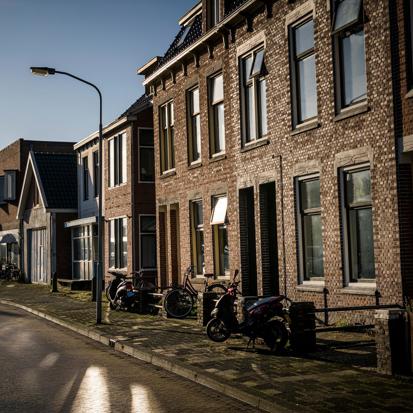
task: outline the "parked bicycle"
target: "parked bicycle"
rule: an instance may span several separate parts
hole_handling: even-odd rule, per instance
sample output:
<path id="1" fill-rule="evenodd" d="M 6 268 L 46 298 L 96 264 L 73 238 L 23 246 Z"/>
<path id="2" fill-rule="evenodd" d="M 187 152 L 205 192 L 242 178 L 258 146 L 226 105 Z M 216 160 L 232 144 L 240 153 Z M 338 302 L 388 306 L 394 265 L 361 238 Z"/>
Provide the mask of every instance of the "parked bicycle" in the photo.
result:
<path id="1" fill-rule="evenodd" d="M 5 280 L 8 281 L 22 281 L 22 273 L 18 267 L 14 264 L 10 263 L 7 263 L 2 265 L 1 269 L 0 278 Z"/>
<path id="2" fill-rule="evenodd" d="M 185 272 L 183 285 L 171 289 L 166 295 L 164 301 L 164 308 L 168 315 L 174 318 L 185 318 L 190 314 L 194 306 L 194 302 L 198 295 L 198 292 L 192 284 L 191 279 L 194 273 L 193 267 L 189 266 Z M 204 274 L 204 292 L 213 292 L 219 295 L 225 294 L 228 288 L 223 283 L 217 282 L 209 282 L 214 276 L 214 274 Z"/>

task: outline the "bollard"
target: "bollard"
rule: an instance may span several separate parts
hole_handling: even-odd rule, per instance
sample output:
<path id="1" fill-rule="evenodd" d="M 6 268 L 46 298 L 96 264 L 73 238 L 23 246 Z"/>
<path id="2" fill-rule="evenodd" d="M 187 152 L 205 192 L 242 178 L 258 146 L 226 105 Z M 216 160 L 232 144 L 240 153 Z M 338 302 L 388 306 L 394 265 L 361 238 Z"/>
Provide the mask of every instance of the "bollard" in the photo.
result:
<path id="1" fill-rule="evenodd" d="M 52 276 L 52 291 L 50 292 L 54 293 L 58 292 L 57 281 L 57 272 L 55 272 Z"/>

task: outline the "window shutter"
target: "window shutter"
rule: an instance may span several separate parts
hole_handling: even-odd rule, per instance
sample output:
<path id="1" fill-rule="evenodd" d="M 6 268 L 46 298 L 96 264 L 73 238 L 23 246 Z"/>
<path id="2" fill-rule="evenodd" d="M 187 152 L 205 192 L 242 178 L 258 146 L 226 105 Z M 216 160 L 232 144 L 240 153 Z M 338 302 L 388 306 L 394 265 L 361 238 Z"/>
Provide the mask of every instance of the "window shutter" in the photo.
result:
<path id="1" fill-rule="evenodd" d="M 109 142 L 109 159 L 110 165 L 109 170 L 110 168 L 109 175 L 109 186 L 112 187 L 114 186 L 115 168 L 115 155 L 114 146 L 115 140 L 113 139 L 112 138 Z"/>
<path id="2" fill-rule="evenodd" d="M 122 142 L 122 178 L 121 183 L 123 183 L 127 182 L 127 138 L 126 134 L 122 134 L 121 138 Z"/>

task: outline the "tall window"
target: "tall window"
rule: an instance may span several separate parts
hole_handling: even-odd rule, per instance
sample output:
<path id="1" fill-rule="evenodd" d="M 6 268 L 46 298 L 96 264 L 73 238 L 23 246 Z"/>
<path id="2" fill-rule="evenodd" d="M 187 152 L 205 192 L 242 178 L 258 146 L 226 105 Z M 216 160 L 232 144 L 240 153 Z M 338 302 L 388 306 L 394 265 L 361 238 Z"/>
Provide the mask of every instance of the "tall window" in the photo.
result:
<path id="1" fill-rule="evenodd" d="M 413 88 L 413 0 L 407 0 L 405 9 L 406 13 L 406 50 L 409 52 L 406 54 L 407 68 L 408 88 L 411 89 Z"/>
<path id="2" fill-rule="evenodd" d="M 293 127 L 317 116 L 316 72 L 314 46 L 314 20 L 311 18 L 290 27 L 289 36 L 290 43 L 292 102 Z"/>
<path id="3" fill-rule="evenodd" d="M 166 172 L 175 168 L 174 141 L 174 106 L 173 101 L 171 101 L 160 107 L 160 126 L 161 140 L 160 144 L 161 154 L 161 171 L 162 173 Z"/>
<path id="4" fill-rule="evenodd" d="M 127 218 L 120 218 L 118 219 L 114 219 L 109 221 L 109 264 L 110 268 L 114 268 L 121 269 L 127 267 Z"/>
<path id="5" fill-rule="evenodd" d="M 97 151 L 93 152 L 93 178 L 94 192 L 94 196 L 95 198 L 99 196 L 99 183 L 100 175 L 99 170 L 100 172 L 99 165 L 99 153 L 100 152 Z"/>
<path id="6" fill-rule="evenodd" d="M 6 203 L 4 197 L 5 194 L 4 193 L 5 178 L 4 176 L 0 176 L 0 205 L 2 205 Z"/>
<path id="7" fill-rule="evenodd" d="M 153 129 L 148 129 L 139 129 L 139 158 L 140 164 L 139 168 L 140 178 L 139 180 L 142 182 L 154 182 L 155 178 L 154 165 L 154 140 Z"/>
<path id="8" fill-rule="evenodd" d="M 127 144 L 126 133 L 123 133 L 116 136 L 109 140 L 109 186 L 112 187 L 120 185 L 127 182 Z"/>
<path id="9" fill-rule="evenodd" d="M 187 97 L 188 119 L 189 151 L 189 159 L 191 163 L 201 160 L 201 135 L 200 112 L 199 89 L 200 88 L 196 87 L 188 91 Z"/>
<path id="10" fill-rule="evenodd" d="M 323 262 L 323 253 L 320 198 L 320 181 L 318 176 L 316 177 L 310 177 L 300 178 L 296 180 L 297 209 L 298 251 L 299 282 L 314 280 L 324 277 Z"/>
<path id="11" fill-rule="evenodd" d="M 89 199 L 89 171 L 88 162 L 88 158 L 87 156 L 83 158 L 82 157 L 82 162 L 83 182 L 83 200 L 86 201 Z"/>
<path id="12" fill-rule="evenodd" d="M 146 269 L 156 269 L 156 220 L 155 215 L 140 215 L 140 256 L 141 268 Z"/>
<path id="13" fill-rule="evenodd" d="M 211 156 L 225 152 L 225 133 L 224 110 L 224 101 L 223 78 L 222 72 L 210 78 L 208 83 L 209 89 L 209 110 L 210 132 Z"/>
<path id="14" fill-rule="evenodd" d="M 76 279 L 91 279 L 93 276 L 93 262 L 95 258 L 96 251 L 97 229 L 96 225 L 87 225 L 73 228 L 72 232 L 73 264 L 73 277 Z"/>
<path id="15" fill-rule="evenodd" d="M 220 0 L 209 0 L 208 3 L 208 13 L 207 11 L 208 19 L 208 29 L 209 29 L 213 27 L 220 22 Z"/>
<path id="16" fill-rule="evenodd" d="M 15 201 L 16 199 L 16 171 L 14 170 L 7 170 L 6 172 L 5 170 L 4 183 L 4 200 L 9 201 Z"/>
<path id="17" fill-rule="evenodd" d="M 372 214 L 371 181 L 370 169 L 366 168 L 355 168 L 342 171 L 341 177 L 343 222 L 345 246 L 344 250 L 345 254 L 345 272 L 346 282 L 369 281 L 374 280 L 375 276 L 374 261 L 373 227 Z"/>
<path id="18" fill-rule="evenodd" d="M 217 196 L 212 198 L 212 203 L 213 209 L 211 219 L 211 224 L 213 229 L 214 243 L 214 253 L 215 275 L 222 276 L 229 274 L 229 256 L 228 237 L 226 224 L 227 204 L 227 196 Z"/>
<path id="19" fill-rule="evenodd" d="M 192 265 L 194 266 L 195 274 L 200 275 L 204 274 L 204 237 L 203 214 L 203 205 L 201 200 L 190 201 L 190 216 L 192 233 L 192 237 L 191 241 L 192 245 Z"/>
<path id="20" fill-rule="evenodd" d="M 265 51 L 263 47 L 253 51 L 241 58 L 240 71 L 242 92 L 241 93 L 242 119 L 243 139 L 243 143 L 247 143 L 260 138 L 267 134 L 267 112 L 266 89 L 265 69 L 264 58 Z"/>
<path id="21" fill-rule="evenodd" d="M 334 0 L 333 30 L 335 47 L 335 66 L 338 81 L 336 85 L 337 104 L 340 110 L 365 100 L 367 96 L 367 90 L 365 48 L 365 37 L 363 19 L 362 0 Z"/>

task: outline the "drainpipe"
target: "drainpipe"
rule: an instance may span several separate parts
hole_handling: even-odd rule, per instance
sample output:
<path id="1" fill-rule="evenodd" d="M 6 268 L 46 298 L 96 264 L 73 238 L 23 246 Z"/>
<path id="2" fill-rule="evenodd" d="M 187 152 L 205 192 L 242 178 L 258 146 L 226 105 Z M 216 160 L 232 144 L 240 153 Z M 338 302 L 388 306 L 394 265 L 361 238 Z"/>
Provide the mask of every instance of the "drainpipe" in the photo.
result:
<path id="1" fill-rule="evenodd" d="M 135 227 L 136 221 L 136 216 L 135 193 L 135 162 L 133 162 L 134 148 L 135 150 L 134 139 L 134 135 L 136 131 L 134 122 L 132 122 L 131 128 L 130 141 L 131 173 L 131 199 L 132 235 L 132 271 L 135 271 L 138 267 L 136 262 L 137 260 L 137 251 L 135 250 L 136 242 L 136 225 Z"/>
<path id="2" fill-rule="evenodd" d="M 286 261 L 286 257 L 285 234 L 285 230 L 284 207 L 284 192 L 283 169 L 283 164 L 282 155 L 279 155 L 280 178 L 281 203 L 281 214 L 282 236 L 283 258 L 283 266 L 284 288 L 284 296 L 287 296 L 287 280 Z"/>

